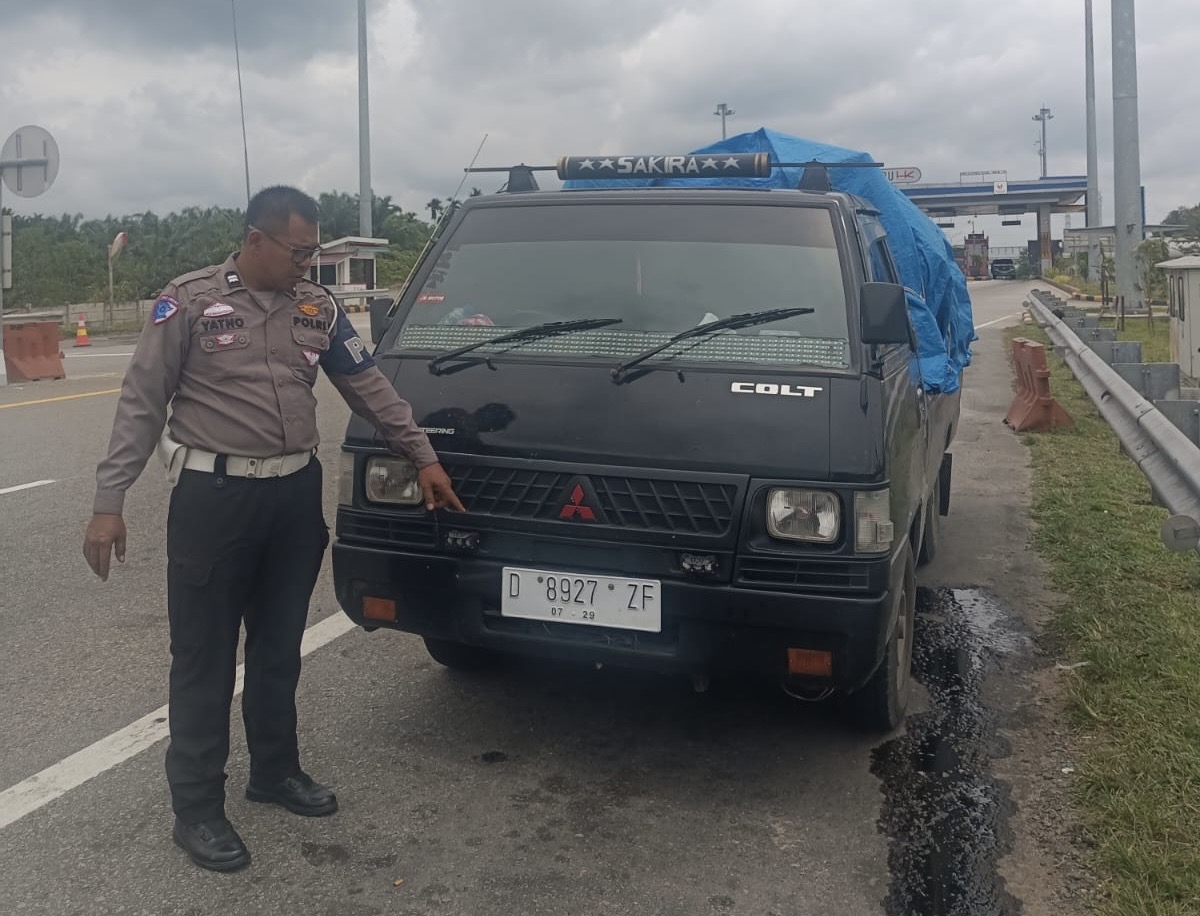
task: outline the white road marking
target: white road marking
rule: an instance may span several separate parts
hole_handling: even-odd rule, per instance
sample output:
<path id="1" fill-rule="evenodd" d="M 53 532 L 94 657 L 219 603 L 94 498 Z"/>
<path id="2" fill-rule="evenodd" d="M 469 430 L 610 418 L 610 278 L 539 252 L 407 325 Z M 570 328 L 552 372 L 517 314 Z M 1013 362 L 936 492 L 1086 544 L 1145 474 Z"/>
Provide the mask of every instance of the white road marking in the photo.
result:
<path id="1" fill-rule="evenodd" d="M 164 705 L 122 729 L 100 740 L 0 793 L 0 829 L 4 828 L 93 778 L 100 775 L 152 746 L 168 736 L 168 706 Z M 306 656 L 357 626 L 340 611 L 307 628 L 302 642 L 301 655 Z M 242 692 L 244 680 L 244 665 L 238 665 L 234 690 L 235 697 Z"/>
<path id="2" fill-rule="evenodd" d="M 55 480 L 40 480 L 34 482 L 0 489 L 0 495 L 4 495 L 16 492 L 27 490 L 52 484 L 56 482 Z"/>
<path id="3" fill-rule="evenodd" d="M 1019 318 L 1021 314 L 1020 312 L 998 318 L 980 325 L 975 326 L 976 330 L 986 328 L 1014 318 Z"/>

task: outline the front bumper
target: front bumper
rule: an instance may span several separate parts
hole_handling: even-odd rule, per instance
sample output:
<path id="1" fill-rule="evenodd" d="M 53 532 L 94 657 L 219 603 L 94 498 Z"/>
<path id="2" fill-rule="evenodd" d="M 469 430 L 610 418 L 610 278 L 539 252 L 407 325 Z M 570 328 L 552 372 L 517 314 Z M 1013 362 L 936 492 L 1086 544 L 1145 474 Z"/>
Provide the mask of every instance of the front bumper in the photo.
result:
<path id="1" fill-rule="evenodd" d="M 864 684 L 881 661 L 893 625 L 891 592 L 903 571 L 886 558 L 873 561 L 873 573 L 862 580 L 887 586 L 865 594 L 802 593 L 724 583 L 662 579 L 662 632 L 652 633 L 500 616 L 501 561 L 470 557 L 439 556 L 421 552 L 378 548 L 338 540 L 332 549 L 336 596 L 346 614 L 361 627 L 385 627 L 512 653 L 580 662 L 626 666 L 663 672 L 690 674 L 736 671 L 780 679 L 787 676 L 787 648 L 792 647 L 830 651 L 833 656 L 833 678 L 811 682 L 852 690 Z M 395 600 L 397 614 L 395 622 L 366 618 L 363 612 L 364 595 Z M 522 565 L 579 572 L 579 567 L 534 562 Z"/>

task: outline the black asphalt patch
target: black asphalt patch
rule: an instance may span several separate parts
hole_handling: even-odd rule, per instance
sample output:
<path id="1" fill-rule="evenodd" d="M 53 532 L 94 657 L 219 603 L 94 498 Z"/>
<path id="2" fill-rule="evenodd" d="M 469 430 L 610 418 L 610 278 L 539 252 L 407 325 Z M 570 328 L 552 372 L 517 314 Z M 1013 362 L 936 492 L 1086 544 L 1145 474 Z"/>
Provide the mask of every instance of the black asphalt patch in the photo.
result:
<path id="1" fill-rule="evenodd" d="M 973 590 L 918 589 L 913 673 L 930 693 L 929 711 L 909 715 L 905 734 L 880 746 L 873 755 L 872 772 L 881 779 L 884 796 L 879 828 L 890 837 L 889 864 L 892 880 L 884 907 L 888 916 L 1012 916 L 1021 912 L 1021 904 L 1007 892 L 996 865 L 1013 845 L 1007 823 L 1014 810 L 1007 788 L 991 776 L 991 761 L 1007 752 L 996 732 L 996 717 L 985 706 L 982 696 L 983 680 L 1023 639 L 1012 617 L 986 595 Z"/>

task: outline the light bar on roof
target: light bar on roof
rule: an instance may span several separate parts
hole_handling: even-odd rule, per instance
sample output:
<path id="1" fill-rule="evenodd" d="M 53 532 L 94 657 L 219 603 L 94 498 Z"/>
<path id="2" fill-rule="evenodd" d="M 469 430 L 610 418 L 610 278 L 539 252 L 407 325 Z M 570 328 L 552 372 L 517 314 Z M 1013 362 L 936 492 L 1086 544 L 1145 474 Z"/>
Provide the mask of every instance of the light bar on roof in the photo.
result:
<path id="1" fill-rule="evenodd" d="M 558 178 L 565 180 L 594 179 L 633 179 L 659 177 L 722 178 L 761 178 L 770 176 L 772 169 L 770 155 L 765 152 L 751 153 L 717 153 L 692 155 L 600 156 L 564 156 L 557 161 Z"/>

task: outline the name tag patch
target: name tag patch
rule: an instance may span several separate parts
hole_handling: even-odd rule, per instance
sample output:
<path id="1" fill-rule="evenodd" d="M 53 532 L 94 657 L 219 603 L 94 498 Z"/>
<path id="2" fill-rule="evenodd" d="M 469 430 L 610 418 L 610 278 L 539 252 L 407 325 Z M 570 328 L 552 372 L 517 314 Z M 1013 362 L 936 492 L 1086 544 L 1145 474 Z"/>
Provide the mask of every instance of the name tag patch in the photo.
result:
<path id="1" fill-rule="evenodd" d="M 178 301 L 171 296 L 163 295 L 156 302 L 153 311 L 153 323 L 156 325 L 164 323 L 177 313 L 179 309 Z"/>
<path id="2" fill-rule="evenodd" d="M 300 327 L 327 332 L 330 330 L 330 322 L 324 319 L 295 316 L 293 318 L 293 327 Z"/>

